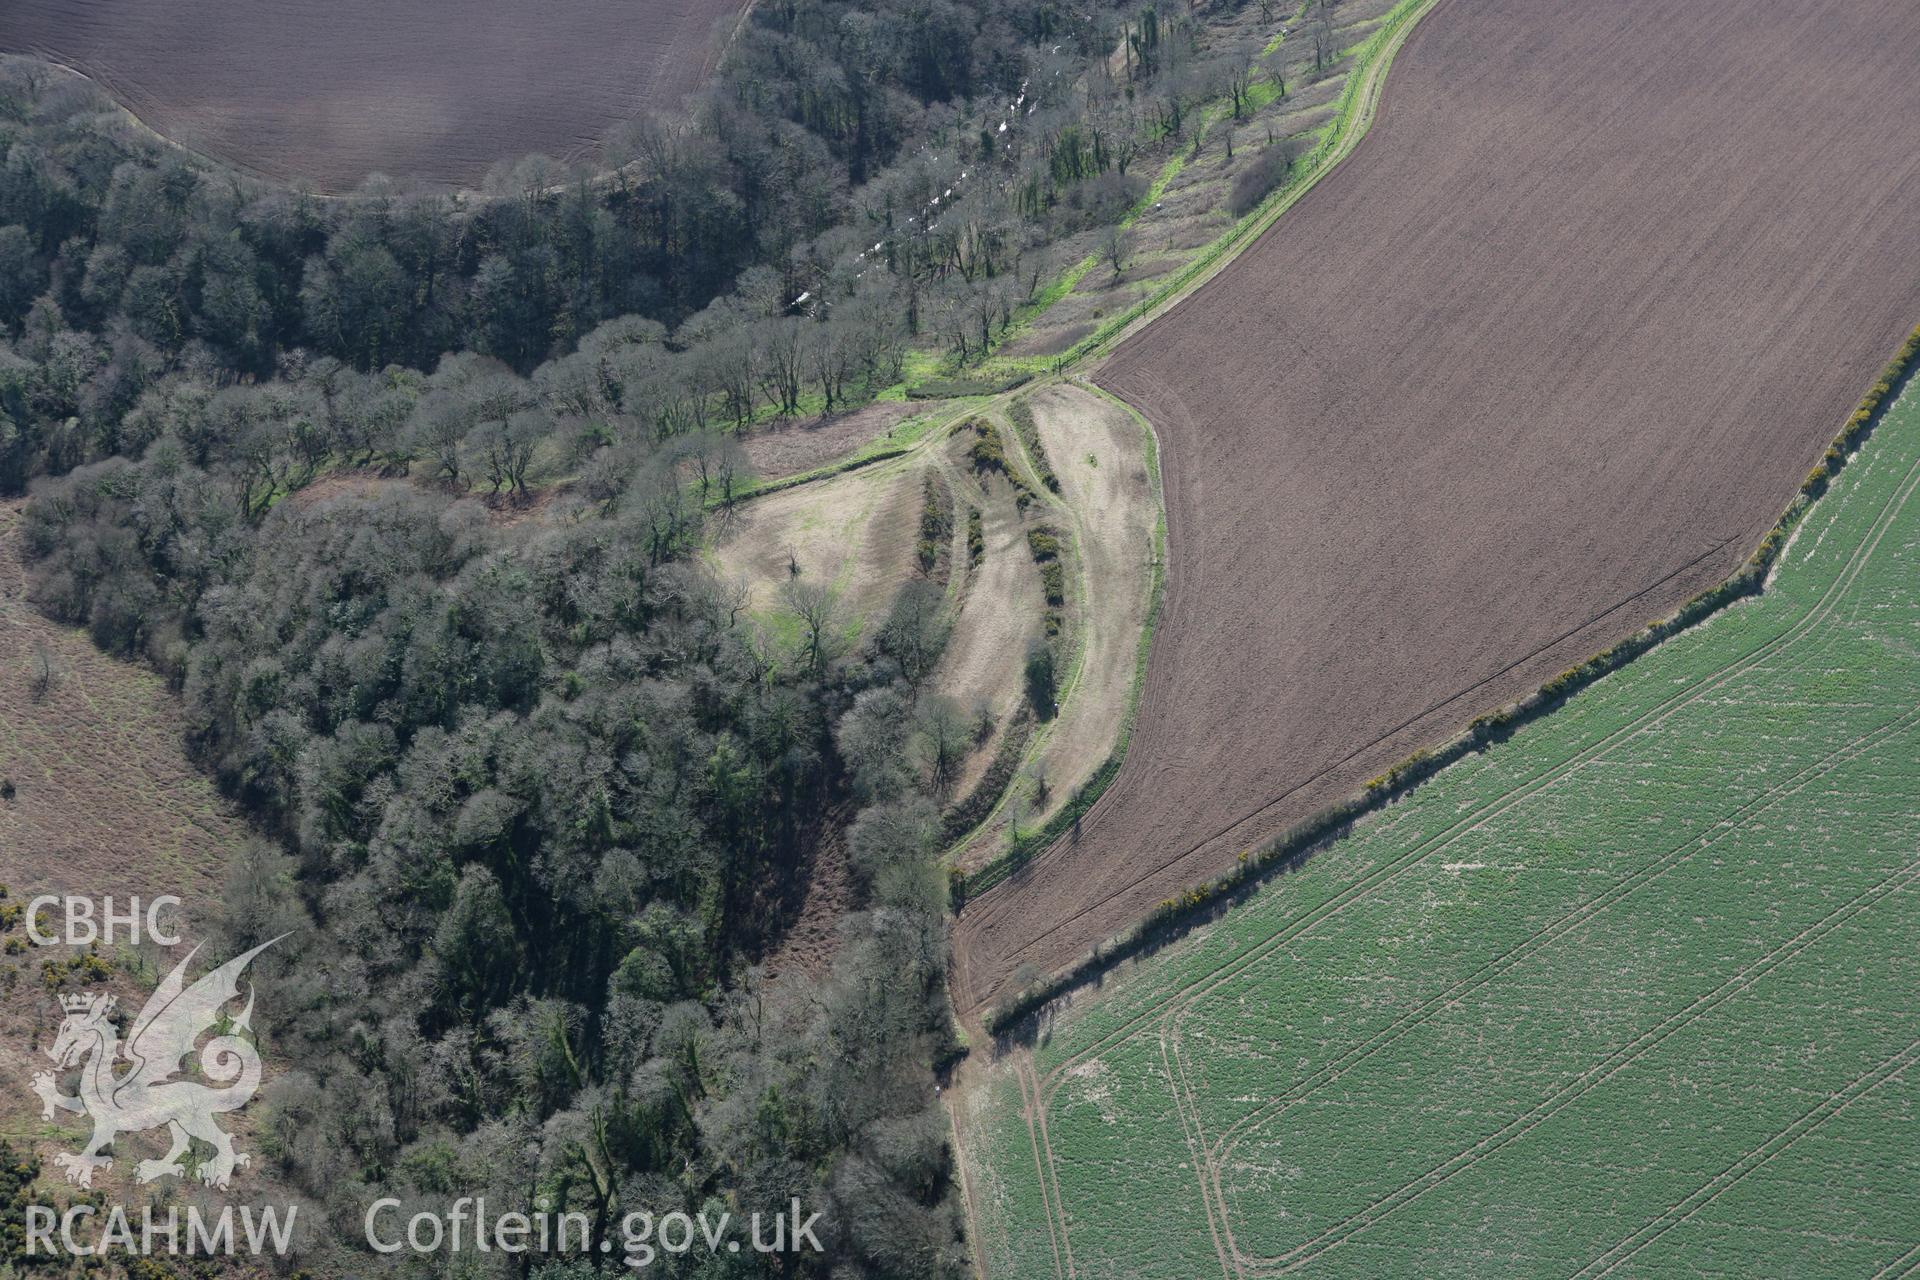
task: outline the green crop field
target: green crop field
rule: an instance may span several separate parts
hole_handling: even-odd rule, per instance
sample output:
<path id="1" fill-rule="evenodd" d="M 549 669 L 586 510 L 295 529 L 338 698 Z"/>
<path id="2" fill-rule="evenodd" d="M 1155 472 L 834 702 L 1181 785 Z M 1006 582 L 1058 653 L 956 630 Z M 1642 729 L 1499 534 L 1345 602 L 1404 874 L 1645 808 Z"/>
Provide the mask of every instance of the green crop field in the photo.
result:
<path id="1" fill-rule="evenodd" d="M 1897 1276 L 1920 1266 L 1920 721 L 1920 394 L 1909 392 L 1800 525 L 1766 592 L 1665 643 L 1501 744 L 1458 764 L 1193 936 L 1118 971 L 1053 1014 L 1034 1047 L 1001 1057 L 956 1107 L 981 1262 L 990 1277 L 1411 1276 Z"/>

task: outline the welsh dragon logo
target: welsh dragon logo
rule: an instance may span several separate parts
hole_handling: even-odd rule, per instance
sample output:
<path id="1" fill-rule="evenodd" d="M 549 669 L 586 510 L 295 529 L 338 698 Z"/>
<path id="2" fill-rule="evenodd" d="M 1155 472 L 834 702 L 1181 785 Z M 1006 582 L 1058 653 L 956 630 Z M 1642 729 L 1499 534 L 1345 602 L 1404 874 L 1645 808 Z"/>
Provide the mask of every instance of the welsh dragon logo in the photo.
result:
<path id="1" fill-rule="evenodd" d="M 124 1046 L 109 1015 L 115 1002 L 111 995 L 63 995 L 65 1016 L 56 1041 L 46 1053 L 63 1071 L 83 1062 L 78 1096 L 61 1095 L 52 1072 L 38 1072 L 31 1085 L 43 1102 L 43 1117 L 52 1120 L 57 1112 L 86 1113 L 95 1127 L 84 1151 L 54 1157 L 71 1183 L 90 1188 L 95 1170 L 111 1167 L 112 1157 L 101 1154 L 119 1135 L 167 1126 L 173 1145 L 163 1158 L 138 1162 L 135 1177 L 142 1184 L 186 1173 L 182 1161 L 194 1138 L 211 1145 L 217 1154 L 198 1169 L 198 1176 L 211 1187 L 228 1188 L 234 1170 L 250 1162 L 213 1118 L 245 1107 L 260 1083 L 261 1065 L 257 1050 L 247 1037 L 254 1000 L 250 984 L 245 1009 L 200 1050 L 200 1073 L 214 1084 L 174 1078 L 202 1035 L 217 1028 L 223 1006 L 238 996 L 240 974 L 276 938 L 235 958 L 187 986 L 184 975 L 198 948 L 189 953 L 158 987 L 132 1025 Z"/>

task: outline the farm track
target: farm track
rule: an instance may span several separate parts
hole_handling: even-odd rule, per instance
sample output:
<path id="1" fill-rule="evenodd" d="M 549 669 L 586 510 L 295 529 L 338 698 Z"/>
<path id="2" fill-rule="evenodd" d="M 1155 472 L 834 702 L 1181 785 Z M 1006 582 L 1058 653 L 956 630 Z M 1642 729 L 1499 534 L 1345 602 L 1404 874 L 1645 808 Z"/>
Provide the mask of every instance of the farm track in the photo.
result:
<path id="1" fill-rule="evenodd" d="M 1693 1217 L 1705 1206 L 1857 1100 L 1867 1095 L 1920 1060 L 1920 1040 L 1916 1040 L 1868 1073 L 1814 1107 L 1788 1127 L 1753 1149 L 1670 1211 L 1611 1248 L 1575 1274 L 1572 1280 L 1582 1280 L 1590 1276 L 1595 1280 L 1614 1273 L 1620 1266 L 1664 1233 Z M 1669 1216 L 1679 1209 L 1685 1211 L 1668 1222 Z"/>
<path id="2" fill-rule="evenodd" d="M 956 928 L 956 1003 L 971 1014 L 1012 993 L 1016 968 L 1053 974 L 1238 855 L 1356 791 L 1363 780 L 1672 610 L 1732 570 L 1774 519 L 1920 303 L 1920 281 L 1900 247 L 1920 237 L 1920 154 L 1900 144 L 1900 121 L 1920 117 L 1920 89 L 1892 67 L 1920 13 L 1891 3 L 1742 10 L 1721 2 L 1667 14 L 1669 45 L 1628 72 L 1608 50 L 1635 14 L 1546 0 L 1441 1 L 1407 36 L 1368 138 L 1234 264 L 1122 343 L 1096 378 L 1153 420 L 1161 442 L 1171 549 L 1166 599 L 1127 761 L 1080 830 L 968 904 Z"/>
<path id="3" fill-rule="evenodd" d="M 1070 1247 L 1066 1244 L 1067 1224 L 1064 1206 L 1059 1193 L 1055 1159 L 1045 1131 L 1046 1104 L 1033 1070 L 1030 1057 L 1023 1056 L 1015 1064 L 1022 1096 L 1022 1111 L 1032 1146 L 1053 1254 L 1056 1277 L 1073 1280 L 1076 1274 L 1072 1265 Z"/>
<path id="4" fill-rule="evenodd" d="M 1244 1256 L 1234 1240 L 1220 1171 L 1240 1138 L 1371 1056 L 1513 962 L 1585 923 L 1756 815 L 1920 723 L 1920 709 L 1911 710 L 1865 731 L 1708 824 L 1679 844 L 1398 1019 L 1285 1095 L 1239 1121 L 1210 1144 L 1202 1130 L 1196 1089 L 1179 1053 L 1179 1020 L 1195 1003 L 1306 932 L 1505 812 L 1773 658 L 1790 657 L 1790 671 L 1818 659 L 1827 620 L 1858 616 L 1849 591 L 1920 486 L 1920 458 L 1913 460 L 1883 503 L 1866 532 L 1806 611 L 1680 691 L 1475 809 L 1318 907 L 1292 919 L 1210 971 L 1200 974 L 1036 1078 L 1027 1052 L 1017 1054 L 1037 1147 L 1050 1187 L 1050 1229 L 1064 1240 L 1068 1225 L 1051 1143 L 1045 1136 L 1045 1112 L 1070 1071 L 1153 1029 L 1222 1269 L 1227 1279 L 1290 1271 L 1398 1209 L 1535 1127 L 1675 1033 L 1870 907 L 1920 878 L 1920 862 L 1906 866 L 1789 938 L 1489 1136 L 1280 1258 L 1266 1259 Z"/>
<path id="5" fill-rule="evenodd" d="M 1236 1255 L 1224 1200 L 1207 1194 L 1205 1189 L 1212 1169 L 1212 1159 L 1196 1106 L 1182 1105 L 1178 1085 L 1173 1085 L 1180 1068 L 1177 1061 L 1177 1050 L 1165 1035 L 1159 1038 L 1158 1046 L 1163 1072 L 1173 1089 L 1175 1109 L 1192 1161 L 1192 1167 L 1201 1180 L 1203 1206 L 1213 1244 L 1224 1273 L 1230 1276 L 1237 1270 Z"/>

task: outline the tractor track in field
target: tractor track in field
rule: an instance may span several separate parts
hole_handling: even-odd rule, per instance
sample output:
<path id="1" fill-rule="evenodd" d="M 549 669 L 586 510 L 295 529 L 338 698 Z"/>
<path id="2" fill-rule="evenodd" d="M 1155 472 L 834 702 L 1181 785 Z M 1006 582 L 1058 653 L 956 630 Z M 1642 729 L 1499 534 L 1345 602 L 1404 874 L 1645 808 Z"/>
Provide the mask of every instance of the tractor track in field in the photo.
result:
<path id="1" fill-rule="evenodd" d="M 1570 1280 L 1598 1279 L 1614 1272 L 1624 1263 L 1669 1230 L 1684 1223 L 1710 1203 L 1852 1104 L 1902 1073 L 1920 1059 L 1920 1040 L 1916 1040 L 1802 1115 L 1794 1123 L 1751 1150 L 1687 1198 L 1612 1247 L 1577 1272 Z M 1681 1208 L 1686 1211 L 1669 1222 L 1664 1219 Z M 1605 1266 L 1597 1272 L 1592 1269 L 1604 1262 Z"/>
<path id="2" fill-rule="evenodd" d="M 1475 1167 L 1488 1156 L 1521 1138 L 1628 1068 L 1673 1035 L 1686 1029 L 1728 1000 L 1745 993 L 1785 962 L 1796 958 L 1839 926 L 1862 914 L 1887 897 L 1920 881 L 1920 860 L 1900 869 L 1756 960 L 1687 1007 L 1672 1014 L 1499 1129 L 1360 1210 L 1341 1223 L 1276 1258 L 1244 1258 L 1248 1270 L 1258 1274 L 1279 1274 L 1291 1271 L 1419 1199 L 1457 1175 Z"/>
<path id="3" fill-rule="evenodd" d="M 1800 771 L 1795 777 L 1759 795 L 1707 825 L 1706 833 L 1689 837 L 1656 862 L 1647 865 L 1491 961 L 1445 991 L 1433 997 L 1288 1092 L 1228 1126 L 1204 1153 L 1203 1193 L 1217 1200 L 1223 1222 L 1228 1220 L 1224 1171 L 1239 1143 L 1252 1132 L 1267 1125 L 1376 1054 L 1541 947 L 1550 946 L 1739 828 L 1739 824 L 1799 794 L 1805 787 L 1920 723 L 1919 708 L 1848 742 Z M 1199 1123 L 1199 1096 L 1181 1055 L 1178 1019 L 1170 1014 L 1167 1039 L 1178 1074 L 1176 1101 L 1192 1111 L 1196 1128 Z M 1825 929 L 1832 915 L 1807 927 Z M 1235 1257 L 1248 1264 L 1257 1261 L 1237 1253 Z M 1752 963 L 1771 962 L 1772 955 Z"/>
<path id="4" fill-rule="evenodd" d="M 1125 1040 L 1177 1004 L 1184 1007 L 1327 915 L 1332 915 L 1431 854 L 1445 848 L 1465 833 L 1602 755 L 1623 740 L 1660 721 L 1755 666 L 1777 650 L 1795 645 L 1835 610 L 1842 592 L 1853 582 L 1893 520 L 1920 485 L 1920 462 L 1918 458 L 1884 505 L 1861 545 L 1850 554 L 1829 586 L 1803 616 L 1735 658 L 1605 735 L 1467 814 L 1445 830 L 1431 836 L 1307 914 L 1287 921 L 1274 933 L 1212 970 L 1169 992 L 1165 998 L 1049 1070 L 1041 1083 L 1051 1091 L 1065 1070 Z"/>
<path id="5" fill-rule="evenodd" d="M 1241 827 L 1269 813 L 1306 788 L 1327 777 L 1363 754 L 1456 702 L 1473 695 L 1478 690 L 1610 616 L 1621 611 L 1703 561 L 1721 552 L 1733 539 L 1722 539 L 1665 578 L 1607 607 L 1507 665 L 1501 671 L 1435 701 L 1288 790 L 1257 804 L 1254 808 L 1149 867 L 1146 872 L 1127 881 L 1057 923 L 1062 928 L 1119 899 L 1218 840 L 1230 836 Z M 1050 935 L 1043 935 L 1014 950 L 1010 956 L 1016 960 L 1046 943 Z"/>
<path id="6" fill-rule="evenodd" d="M 1800 792 L 1804 787 L 1920 722 L 1920 709 L 1877 727 L 1833 751 L 1795 776 L 1709 824 L 1706 835 L 1692 836 L 1657 862 L 1647 866 L 1515 946 L 1447 990 L 1431 998 L 1280 1097 L 1229 1125 L 1197 1158 L 1203 1196 L 1215 1202 L 1230 1239 L 1232 1234 L 1223 1177 L 1232 1153 L 1249 1133 L 1270 1123 L 1454 1003 L 1542 945 L 1550 945 L 1704 849 L 1745 820 Z M 1170 1054 L 1169 1079 L 1177 1105 L 1199 1127 L 1199 1095 L 1181 1054 L 1178 1015 L 1170 1012 L 1161 1037 Z M 1723 983 L 1723 989 L 1764 965 L 1768 971 L 1783 951 L 1817 928 L 1823 936 L 1838 915 L 1861 900 L 1856 898 Z M 1863 895 L 1874 900 L 1911 880 L 1918 864 Z M 1236 1275 L 1262 1261 L 1239 1252 L 1237 1243 L 1232 1246 Z M 1688 1008 L 1697 1008 L 1705 996 Z"/>
<path id="7" fill-rule="evenodd" d="M 1850 554 L 1830 586 L 1802 617 L 1713 672 L 1595 742 L 1556 763 L 1427 840 L 1315 911 L 1343 909 L 1359 889 L 1368 891 L 1497 814 L 1599 756 L 1618 743 L 1712 691 L 1757 664 L 1777 649 L 1793 646 L 1836 609 L 1840 595 L 1853 582 L 1894 519 L 1920 485 L 1920 462 L 1918 458 L 1883 507 L 1863 543 Z M 1300 916 L 1220 968 L 1170 992 L 1166 999 L 1049 1071 L 1043 1082 L 1050 1085 L 1068 1068 L 1126 1038 L 1177 1001 L 1195 994 L 1202 985 L 1210 988 L 1247 965 L 1295 935 L 1292 924 L 1315 922 Z"/>
<path id="8" fill-rule="evenodd" d="M 1515 965 L 1599 917 L 1738 829 L 1738 824 L 1798 795 L 1807 786 L 1920 721 L 1918 708 L 1855 739 L 1801 770 L 1795 777 L 1748 800 L 1737 809 L 1714 820 L 1703 834 L 1693 834 L 1656 860 L 1627 875 L 1602 892 L 1490 960 L 1443 991 L 1432 996 L 1319 1070 L 1293 1089 L 1232 1123 L 1212 1144 L 1209 1154 L 1224 1161 L 1242 1136 L 1266 1124 L 1373 1055 L 1398 1042 L 1400 1037 Z M 1171 1046 L 1186 1079 L 1179 1021 L 1176 1017 L 1170 1028 Z M 1186 1087 L 1190 1095 L 1198 1096 L 1189 1082 Z"/>
<path id="9" fill-rule="evenodd" d="M 1046 1105 L 1029 1055 L 1016 1060 L 1015 1067 L 1022 1095 L 1022 1111 L 1035 1157 L 1044 1212 L 1046 1216 L 1057 1279 L 1075 1280 L 1070 1248 L 1067 1243 L 1068 1227 L 1064 1205 L 1059 1194 L 1055 1157 L 1045 1127 Z"/>
<path id="10" fill-rule="evenodd" d="M 1869 1280 L 1892 1280 L 1914 1274 L 1916 1270 L 1920 1270 L 1920 1245 L 1916 1245 L 1876 1272 Z"/>

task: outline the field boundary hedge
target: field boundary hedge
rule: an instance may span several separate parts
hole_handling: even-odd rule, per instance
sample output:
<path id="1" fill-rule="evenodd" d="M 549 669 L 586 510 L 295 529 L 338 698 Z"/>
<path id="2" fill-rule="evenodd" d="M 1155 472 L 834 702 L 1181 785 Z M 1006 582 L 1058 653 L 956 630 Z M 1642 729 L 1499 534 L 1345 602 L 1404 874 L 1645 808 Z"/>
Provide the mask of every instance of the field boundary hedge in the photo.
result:
<path id="1" fill-rule="evenodd" d="M 1046 361 L 1057 377 L 1101 352 L 1137 323 L 1179 302 L 1224 267 L 1347 157 L 1369 131 L 1386 84 L 1386 74 L 1410 30 L 1440 0 L 1400 0 L 1353 50 L 1354 64 L 1334 102 L 1334 112 L 1318 143 L 1294 164 L 1299 176 L 1284 184 L 1149 295 L 1099 325 L 1094 332 Z M 735 505 L 911 453 L 929 437 L 1015 393 L 1030 389 L 1038 380 L 1031 370 L 1014 369 L 999 379 L 929 379 L 900 385 L 904 399 L 920 399 L 939 387 L 955 393 L 955 412 L 941 414 L 907 439 L 872 452 L 871 445 L 807 471 L 745 487 L 729 500 Z M 727 504 L 710 499 L 709 508 Z"/>
<path id="2" fill-rule="evenodd" d="M 741 487 L 728 498 L 710 496 L 706 504 L 708 511 L 740 505 L 753 500 L 905 456 L 920 447 L 926 440 L 975 412 L 984 401 L 970 399 L 921 414 L 913 415 L 895 425 L 888 435 L 868 442 L 851 452 L 808 470 L 764 481 L 755 480 Z"/>
<path id="3" fill-rule="evenodd" d="M 1380 809 L 1444 767 L 1507 737 L 1525 724 L 1564 705 L 1573 696 L 1665 640 L 1700 623 L 1741 599 L 1761 593 L 1793 530 L 1882 419 L 1885 408 L 1920 365 L 1920 326 L 1915 327 L 1885 366 L 1781 514 L 1742 565 L 1727 578 L 1690 599 L 1671 614 L 1553 677 L 1520 701 L 1470 721 L 1467 728 L 1437 746 L 1416 750 L 1347 798 L 1306 819 L 1256 849 L 1245 850 L 1231 869 L 1164 901 L 1142 921 L 1093 947 L 1079 962 L 991 1007 L 982 1020 L 994 1036 L 1005 1036 L 1052 1001 L 1097 978 L 1120 961 L 1169 943 L 1206 914 L 1221 908 L 1349 832 L 1357 820 Z"/>
<path id="4" fill-rule="evenodd" d="M 1346 78 L 1320 142 L 1296 163 L 1301 174 L 1241 219 L 1159 289 L 1099 326 L 1096 331 L 1053 359 L 1055 369 L 1064 369 L 1094 356 L 1135 323 L 1177 303 L 1221 270 L 1351 153 L 1370 128 L 1393 59 L 1414 23 L 1439 0 L 1401 0 L 1356 49 L 1354 68 Z M 972 873 L 954 877 L 955 907 L 996 886 L 1076 825 L 1117 776 L 1130 742 L 1164 590 L 1165 508 L 1158 457 L 1158 441 L 1150 422 L 1132 404 L 1096 385 L 1070 376 L 1068 380 L 1118 405 L 1137 420 L 1147 440 L 1148 466 L 1156 504 L 1153 580 L 1129 701 L 1116 747 L 1064 806 L 1035 832 L 1015 840 L 1009 850 Z"/>

